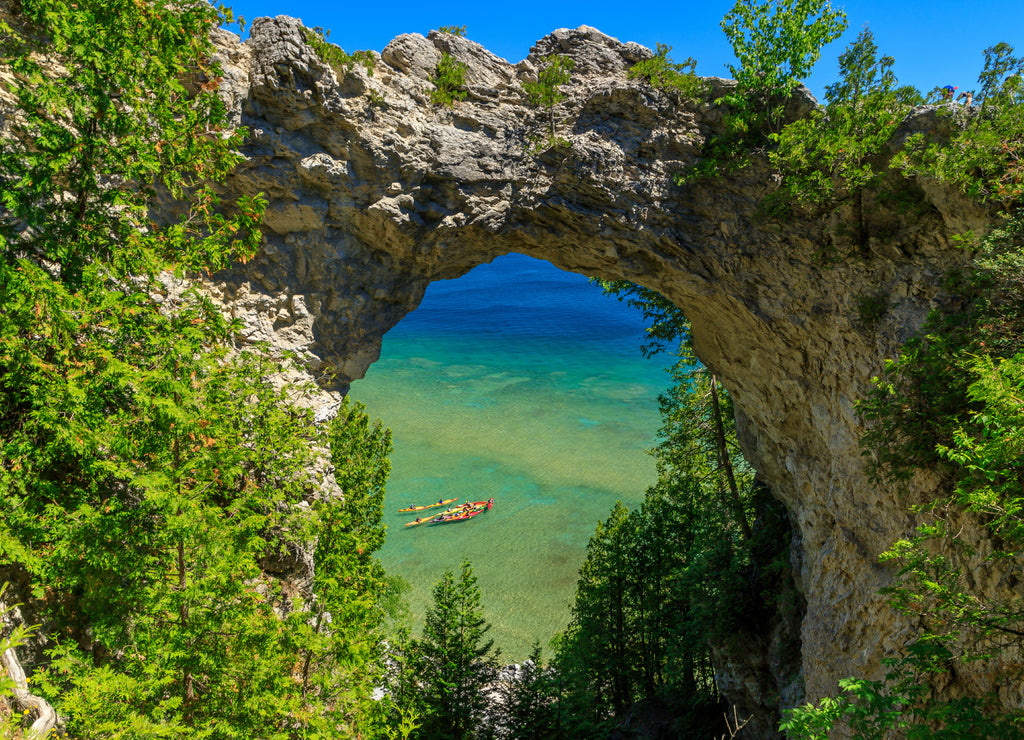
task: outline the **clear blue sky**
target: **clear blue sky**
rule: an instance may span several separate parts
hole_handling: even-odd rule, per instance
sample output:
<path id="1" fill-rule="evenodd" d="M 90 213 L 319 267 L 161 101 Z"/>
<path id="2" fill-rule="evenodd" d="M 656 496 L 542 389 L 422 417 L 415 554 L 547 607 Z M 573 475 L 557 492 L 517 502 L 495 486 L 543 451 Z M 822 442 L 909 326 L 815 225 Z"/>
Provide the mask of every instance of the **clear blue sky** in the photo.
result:
<path id="1" fill-rule="evenodd" d="M 672 57 L 679 61 L 690 55 L 698 60 L 697 74 L 729 76 L 726 65 L 733 62 L 732 51 L 718 23 L 732 5 L 732 0 L 665 1 L 661 0 L 606 2 L 602 0 L 562 2 L 541 0 L 445 2 L 391 0 L 387 2 L 292 0 L 238 0 L 230 5 L 248 21 L 259 16 L 288 15 L 299 18 L 308 26 L 321 26 L 331 30 L 330 40 L 348 51 L 367 49 L 381 50 L 394 36 L 409 32 L 425 33 L 442 25 L 466 25 L 468 37 L 513 63 L 525 57 L 536 41 L 557 28 L 589 25 L 623 41 L 635 41 L 653 49 L 657 41 L 673 46 Z M 926 92 L 938 85 L 951 84 L 963 90 L 974 88 L 983 62 L 982 49 L 1005 40 L 1024 55 L 1024 0 L 853 0 L 833 4 L 846 10 L 849 26 L 842 38 L 826 48 L 808 83 L 818 98 L 837 76 L 836 58 L 866 24 L 871 27 L 881 52 L 895 57 L 897 74 L 902 83 L 915 85 Z"/>

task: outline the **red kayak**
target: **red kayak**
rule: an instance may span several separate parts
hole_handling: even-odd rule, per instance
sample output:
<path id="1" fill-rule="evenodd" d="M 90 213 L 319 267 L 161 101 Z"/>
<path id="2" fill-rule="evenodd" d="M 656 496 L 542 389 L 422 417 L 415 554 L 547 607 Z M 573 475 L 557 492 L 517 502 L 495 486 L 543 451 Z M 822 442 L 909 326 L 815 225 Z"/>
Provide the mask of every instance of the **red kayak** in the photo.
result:
<path id="1" fill-rule="evenodd" d="M 433 524 L 442 523 L 446 523 L 462 521 L 469 519 L 493 508 L 493 498 L 486 501 L 475 502 L 464 505 L 464 510 L 454 512 L 450 514 L 446 513 L 434 518 L 429 521 Z"/>

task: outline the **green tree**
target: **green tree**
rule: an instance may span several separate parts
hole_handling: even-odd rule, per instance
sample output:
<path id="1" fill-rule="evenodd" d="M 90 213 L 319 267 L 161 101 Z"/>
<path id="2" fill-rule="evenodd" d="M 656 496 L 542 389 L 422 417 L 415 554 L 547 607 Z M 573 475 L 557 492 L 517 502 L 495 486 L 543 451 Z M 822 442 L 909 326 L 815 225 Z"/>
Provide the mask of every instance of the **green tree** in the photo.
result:
<path id="1" fill-rule="evenodd" d="M 382 523 L 384 493 L 390 472 L 391 432 L 378 421 L 371 423 L 363 405 L 345 400 L 327 432 L 336 482 L 343 498 L 322 497 L 312 502 L 316 540 L 313 552 L 313 578 L 311 603 L 292 612 L 290 627 L 299 636 L 298 643 L 304 643 L 301 676 L 303 695 L 335 708 L 344 708 L 344 715 L 355 729 L 378 709 L 370 696 L 383 676 L 382 657 L 390 587 L 383 567 L 373 554 L 383 545 L 386 527 Z"/>
<path id="2" fill-rule="evenodd" d="M 823 206 L 830 209 L 849 201 L 852 211 L 854 242 L 863 248 L 869 236 L 864 209 L 865 192 L 877 188 L 885 171 L 888 158 L 883 156 L 893 134 L 913 105 L 921 103 L 920 95 L 913 88 L 899 87 L 892 68 L 894 61 L 891 57 L 880 57 L 870 29 L 865 28 L 839 58 L 841 81 L 826 87 L 826 105 L 807 118 L 789 123 L 777 137 L 778 148 L 770 154 L 771 161 L 785 176 L 779 192 L 785 201 L 803 206 Z"/>
<path id="3" fill-rule="evenodd" d="M 457 581 L 451 570 L 446 570 L 434 589 L 432 605 L 426 613 L 422 639 L 418 644 L 421 661 L 418 673 L 422 685 L 423 703 L 429 713 L 423 718 L 422 737 L 450 740 L 472 737 L 475 728 L 482 726 L 482 719 L 488 703 L 482 690 L 492 682 L 495 674 L 497 652 L 492 653 L 493 640 L 483 640 L 491 625 L 484 620 L 477 581 L 469 561 L 464 561 Z"/>
<path id="4" fill-rule="evenodd" d="M 528 81 L 523 83 L 523 87 L 531 104 L 544 108 L 548 114 L 548 137 L 537 145 L 538 150 L 543 147 L 569 146 L 569 142 L 557 136 L 557 127 L 555 109 L 558 104 L 566 99 L 566 95 L 560 90 L 561 86 L 568 84 L 571 78 L 571 73 L 575 63 L 571 57 L 558 54 L 552 54 L 543 58 L 537 81 Z"/>
<path id="5" fill-rule="evenodd" d="M 730 396 L 697 361 L 688 342 L 688 325 L 678 308 L 654 292 L 626 283 L 612 283 L 605 289 L 644 311 L 649 324 L 643 347 L 646 354 L 677 346 L 680 360 L 672 370 L 673 386 L 661 398 L 662 425 L 655 455 L 659 479 L 648 491 L 640 511 L 628 512 L 618 504 L 592 536 L 577 587 L 571 622 L 557 643 L 551 692 L 556 698 L 556 725 L 564 733 L 590 737 L 606 736 L 624 711 L 638 702 L 657 706 L 660 714 L 672 718 L 671 731 L 680 736 L 696 735 L 721 722 L 724 706 L 715 683 L 711 648 L 741 642 L 744 634 L 766 632 L 782 610 L 799 611 L 799 598 L 786 576 L 790 525 L 784 509 L 757 480 L 738 447 Z"/>
<path id="6" fill-rule="evenodd" d="M 823 47 L 840 36 L 846 27 L 845 13 L 831 7 L 828 0 L 739 0 L 722 19 L 721 26 L 733 49 L 738 64 L 727 67 L 738 83 L 737 87 L 718 101 L 728 105 L 725 133 L 710 142 L 707 149 L 708 162 L 696 172 L 697 176 L 726 167 L 744 166 L 751 152 L 768 144 L 770 135 L 778 133 L 783 128 L 786 104 L 795 88 L 804 80 L 819 58 Z"/>
<path id="7" fill-rule="evenodd" d="M 979 75 L 979 110 L 964 117 L 947 108 L 946 115 L 955 116 L 952 136 L 949 140 L 930 141 L 923 135 L 917 135 L 908 140 L 901 155 L 894 163 L 910 175 L 931 177 L 952 183 L 977 200 L 994 203 L 1002 208 L 1008 219 L 1024 204 L 1024 77 L 1024 58 L 1013 57 L 1014 48 L 1003 41 L 985 50 L 985 64 Z"/>
<path id="8" fill-rule="evenodd" d="M 782 107 L 795 87 L 805 79 L 820 57 L 822 48 L 839 37 L 846 27 L 845 12 L 833 8 L 827 0 L 739 0 L 721 21 L 721 26 L 732 46 L 738 65 L 728 65 L 728 69 L 739 84 L 739 92 L 752 97 L 751 103 L 765 116 L 763 122 L 771 131 L 777 131 L 781 123 Z"/>
<path id="9" fill-rule="evenodd" d="M 570 625 L 563 640 L 577 656 L 585 659 L 586 692 L 591 698 L 596 719 L 602 719 L 614 713 L 621 713 L 632 703 L 633 695 L 631 678 L 633 655 L 630 649 L 627 595 L 627 539 L 629 535 L 629 511 L 618 501 L 606 521 L 600 522 L 588 543 L 586 559 L 580 571 Z"/>
<path id="10" fill-rule="evenodd" d="M 1024 72 L 1024 57 L 1014 57 L 1014 48 L 1006 42 L 1000 42 L 984 50 L 985 63 L 978 77 L 979 89 L 976 99 L 981 103 L 980 120 L 984 120 L 984 114 L 990 105 L 1011 106 L 1020 100 L 1022 82 L 1021 77 Z"/>
<path id="11" fill-rule="evenodd" d="M 641 312 L 645 323 L 644 336 L 640 349 L 644 357 L 652 357 L 661 352 L 674 352 L 689 333 L 689 324 L 682 312 L 676 305 L 657 292 L 627 281 L 608 281 L 596 280 L 607 295 L 611 295 Z"/>
<path id="12" fill-rule="evenodd" d="M 466 99 L 468 95 L 465 85 L 465 76 L 468 66 L 447 52 L 443 52 L 431 80 L 436 87 L 430 93 L 431 104 L 453 109 L 455 103 Z"/>
<path id="13" fill-rule="evenodd" d="M 983 237 L 963 236 L 975 259 L 947 279 L 946 288 L 957 295 L 957 304 L 934 309 L 919 334 L 906 343 L 897 358 L 890 361 L 859 409 L 869 428 L 861 441 L 877 480 L 897 487 L 923 469 L 935 471 L 945 483 L 932 500 L 915 507 L 920 525 L 914 537 L 896 542 L 881 558 L 897 567 L 897 580 L 885 591 L 894 607 L 921 628 L 903 653 L 890 658 L 885 679 L 872 681 L 852 677 L 841 683 L 842 695 L 796 710 L 783 726 L 794 737 L 825 738 L 837 722 L 847 725 L 855 738 L 876 738 L 896 730 L 908 737 L 1019 737 L 1024 727 L 1022 712 L 1006 707 L 995 693 L 970 689 L 951 699 L 940 690 L 968 664 L 998 687 L 1020 680 L 1015 656 L 1022 650 L 1024 603 L 1019 597 L 990 598 L 977 593 L 978 564 L 964 565 L 979 554 L 967 550 L 959 533 L 966 527 L 990 532 L 992 553 L 980 568 L 1016 569 L 1024 556 L 1021 511 L 1024 472 L 1021 468 L 1021 390 L 1024 375 L 1022 255 L 1024 251 L 1024 225 L 1017 155 L 1024 133 L 1018 64 L 1007 44 L 986 51 L 986 67 L 980 79 L 989 106 L 954 119 L 953 136 L 947 141 L 910 140 L 904 162 L 908 170 L 958 185 L 978 199 L 994 201 L 1008 209 L 999 224 Z"/>

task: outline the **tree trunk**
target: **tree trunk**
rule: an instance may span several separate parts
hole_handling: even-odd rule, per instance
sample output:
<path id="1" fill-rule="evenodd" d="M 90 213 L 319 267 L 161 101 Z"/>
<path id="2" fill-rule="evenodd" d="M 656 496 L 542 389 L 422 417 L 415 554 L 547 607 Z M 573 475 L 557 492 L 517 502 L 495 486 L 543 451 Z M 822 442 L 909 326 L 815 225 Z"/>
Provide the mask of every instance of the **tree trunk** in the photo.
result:
<path id="1" fill-rule="evenodd" d="M 720 468 L 724 472 L 729 486 L 730 504 L 734 519 L 742 531 L 745 541 L 749 542 L 752 536 L 751 528 L 746 518 L 743 508 L 726 444 L 726 439 L 717 390 L 717 377 L 711 374 L 710 383 L 710 391 L 712 401 Z"/>
<path id="2" fill-rule="evenodd" d="M 182 595 L 179 610 L 180 624 L 183 634 L 187 630 L 189 615 L 187 599 L 184 592 L 187 584 L 184 553 L 184 541 L 178 540 L 177 547 L 178 585 Z M 190 716 L 191 710 L 195 697 L 193 674 L 187 665 L 182 667 L 182 676 L 184 692 L 184 699 L 186 710 L 186 716 Z"/>

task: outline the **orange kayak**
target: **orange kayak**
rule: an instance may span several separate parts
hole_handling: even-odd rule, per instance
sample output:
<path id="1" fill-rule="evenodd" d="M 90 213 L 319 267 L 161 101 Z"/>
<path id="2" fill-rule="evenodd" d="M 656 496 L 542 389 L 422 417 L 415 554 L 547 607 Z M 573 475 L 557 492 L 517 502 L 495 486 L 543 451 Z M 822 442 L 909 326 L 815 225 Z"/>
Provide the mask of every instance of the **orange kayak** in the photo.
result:
<path id="1" fill-rule="evenodd" d="M 428 520 L 433 523 L 446 523 L 466 520 L 491 509 L 493 506 L 493 498 L 486 501 L 482 501 L 464 504 L 461 511 L 457 510 L 451 513 L 446 513 Z"/>
<path id="2" fill-rule="evenodd" d="M 487 509 L 474 509 L 451 515 L 446 515 L 442 517 L 436 517 L 430 521 L 434 523 L 441 523 L 441 524 L 467 520 L 485 511 Z"/>
<path id="3" fill-rule="evenodd" d="M 439 514 L 434 514 L 423 517 L 418 517 L 414 520 L 405 524 L 405 527 L 440 521 L 441 517 L 447 517 L 462 513 L 471 509 L 472 504 L 465 503 L 456 507 L 449 507 L 446 511 Z"/>

